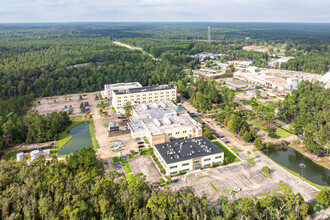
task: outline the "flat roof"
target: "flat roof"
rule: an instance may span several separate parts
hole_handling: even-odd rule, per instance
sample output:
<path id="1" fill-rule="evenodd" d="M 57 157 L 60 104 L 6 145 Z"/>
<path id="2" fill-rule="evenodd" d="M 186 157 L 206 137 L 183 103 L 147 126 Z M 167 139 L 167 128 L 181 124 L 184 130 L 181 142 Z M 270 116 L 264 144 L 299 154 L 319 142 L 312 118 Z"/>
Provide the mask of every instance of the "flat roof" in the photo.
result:
<path id="1" fill-rule="evenodd" d="M 142 87 L 142 85 L 138 82 L 131 82 L 127 83 L 123 83 L 111 84 L 107 84 L 105 85 L 105 89 L 108 90 L 123 89 L 129 87 Z"/>
<path id="2" fill-rule="evenodd" d="M 154 146 L 167 164 L 169 164 L 187 160 L 214 155 L 215 154 L 223 153 L 223 151 L 217 147 L 217 146 L 204 136 L 193 138 L 190 139 L 179 140 L 167 143 L 159 144 Z"/>
<path id="3" fill-rule="evenodd" d="M 158 91 L 162 90 L 175 89 L 177 88 L 176 85 L 161 85 L 157 86 L 152 86 L 148 87 L 134 88 L 123 90 L 113 90 L 113 91 L 116 95 L 125 94 L 139 93 L 143 92 Z"/>
<path id="4" fill-rule="evenodd" d="M 226 81 L 227 84 L 231 84 L 237 86 L 241 86 L 250 85 L 250 84 L 244 81 L 234 80 L 232 81 Z"/>

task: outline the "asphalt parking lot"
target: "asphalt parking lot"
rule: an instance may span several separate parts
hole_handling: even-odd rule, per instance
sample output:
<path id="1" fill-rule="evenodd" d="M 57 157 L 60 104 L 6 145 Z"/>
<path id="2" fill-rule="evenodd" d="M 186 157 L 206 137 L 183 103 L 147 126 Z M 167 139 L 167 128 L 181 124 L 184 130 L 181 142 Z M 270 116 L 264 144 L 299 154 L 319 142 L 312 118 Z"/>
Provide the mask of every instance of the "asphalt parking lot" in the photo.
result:
<path id="1" fill-rule="evenodd" d="M 132 171 L 134 175 L 138 173 L 142 173 L 146 176 L 146 180 L 151 183 L 158 183 L 158 180 L 162 177 L 152 160 L 153 159 L 149 156 L 145 157 L 141 157 L 131 160 L 129 160 L 129 163 L 131 167 Z"/>

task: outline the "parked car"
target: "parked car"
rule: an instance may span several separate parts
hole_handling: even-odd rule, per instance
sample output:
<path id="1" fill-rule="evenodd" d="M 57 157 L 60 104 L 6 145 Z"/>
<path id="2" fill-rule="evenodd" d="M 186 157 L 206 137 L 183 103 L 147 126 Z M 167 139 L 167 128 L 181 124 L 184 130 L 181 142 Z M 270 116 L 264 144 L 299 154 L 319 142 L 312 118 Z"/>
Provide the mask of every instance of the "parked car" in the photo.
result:
<path id="1" fill-rule="evenodd" d="M 143 145 L 138 145 L 138 148 L 142 148 L 146 146 Z"/>
<path id="2" fill-rule="evenodd" d="M 225 143 L 230 143 L 230 141 L 225 141 Z"/>
<path id="3" fill-rule="evenodd" d="M 227 138 L 224 136 L 220 136 L 221 141 L 222 140 L 225 140 Z"/>
<path id="4" fill-rule="evenodd" d="M 233 191 L 237 191 L 237 192 L 241 191 L 241 188 L 237 187 L 233 187 L 232 189 Z"/>
<path id="5" fill-rule="evenodd" d="M 220 128 L 224 128 L 225 127 L 221 125 Z"/>
<path id="6" fill-rule="evenodd" d="M 139 141 L 138 144 L 140 145 L 145 143 L 143 141 Z"/>

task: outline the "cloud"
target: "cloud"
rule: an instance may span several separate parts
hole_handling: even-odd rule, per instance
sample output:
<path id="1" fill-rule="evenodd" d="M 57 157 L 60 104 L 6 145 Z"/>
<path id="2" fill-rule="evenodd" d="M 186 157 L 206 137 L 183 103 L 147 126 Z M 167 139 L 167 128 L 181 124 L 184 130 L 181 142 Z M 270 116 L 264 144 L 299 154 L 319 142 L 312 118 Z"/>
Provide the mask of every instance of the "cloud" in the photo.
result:
<path id="1" fill-rule="evenodd" d="M 205 1 L 197 0 L 0 0 L 0 22 L 94 22 L 98 21 L 111 22 L 124 22 L 128 21 L 147 22 L 187 22 L 191 21 L 214 22 L 300 22 L 330 22 L 328 9 L 330 8 L 330 1 L 318 0 L 311 1 L 303 0 L 203 0 Z"/>

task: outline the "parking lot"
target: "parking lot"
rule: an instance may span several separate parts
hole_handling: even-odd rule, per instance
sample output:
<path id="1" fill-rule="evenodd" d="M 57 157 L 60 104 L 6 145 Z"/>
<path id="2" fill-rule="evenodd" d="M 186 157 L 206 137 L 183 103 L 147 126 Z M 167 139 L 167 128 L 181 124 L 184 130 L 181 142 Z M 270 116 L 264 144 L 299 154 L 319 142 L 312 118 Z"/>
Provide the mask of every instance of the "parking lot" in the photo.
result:
<path id="1" fill-rule="evenodd" d="M 153 162 L 151 156 L 146 156 L 148 157 L 140 157 L 129 161 L 130 166 L 134 175 L 138 173 L 142 173 L 146 176 L 146 180 L 151 183 L 158 183 L 158 180 L 162 177 L 157 168 Z"/>

